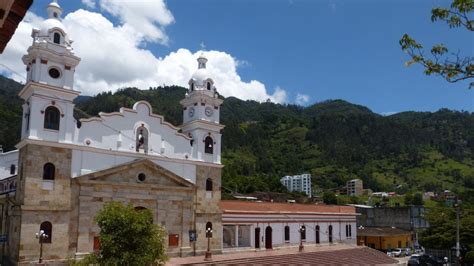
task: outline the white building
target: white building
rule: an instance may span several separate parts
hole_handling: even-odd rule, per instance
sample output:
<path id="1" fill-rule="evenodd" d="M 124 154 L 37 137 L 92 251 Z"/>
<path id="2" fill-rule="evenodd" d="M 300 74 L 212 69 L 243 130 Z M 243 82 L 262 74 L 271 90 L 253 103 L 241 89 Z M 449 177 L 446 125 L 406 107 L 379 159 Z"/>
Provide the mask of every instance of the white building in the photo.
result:
<path id="1" fill-rule="evenodd" d="M 331 244 L 342 243 L 352 245 L 356 244 L 356 212 L 353 206 L 337 206 L 281 203 L 257 202 L 227 201 L 222 200 L 220 204 L 223 213 L 222 217 L 223 231 L 223 251 L 229 251 L 239 249 L 270 249 L 278 247 L 293 246 L 299 245 L 301 240 L 304 244 Z"/>
<path id="2" fill-rule="evenodd" d="M 4 153 L 2 149 L 0 149 L 0 180 L 16 175 L 18 171 L 18 152 L 17 150 L 6 152 Z"/>
<path id="3" fill-rule="evenodd" d="M 311 174 L 301 174 L 303 175 L 286 176 L 281 178 L 280 180 L 283 185 L 290 191 L 294 191 L 303 192 L 310 197 L 312 197 L 311 178 Z"/>

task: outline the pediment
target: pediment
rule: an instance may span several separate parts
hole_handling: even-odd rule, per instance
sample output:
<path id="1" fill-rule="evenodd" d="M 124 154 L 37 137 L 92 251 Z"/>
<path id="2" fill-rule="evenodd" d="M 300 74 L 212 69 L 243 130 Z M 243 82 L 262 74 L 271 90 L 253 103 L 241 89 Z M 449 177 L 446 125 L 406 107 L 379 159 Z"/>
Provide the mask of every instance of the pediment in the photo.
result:
<path id="1" fill-rule="evenodd" d="M 170 187 L 193 188 L 194 184 L 147 159 L 140 159 L 142 160 L 137 160 L 110 168 L 87 174 L 76 178 L 79 183 L 89 182 L 94 181 L 103 183 L 120 184 L 139 184 L 147 186 Z M 141 173 L 145 176 L 140 176 Z"/>

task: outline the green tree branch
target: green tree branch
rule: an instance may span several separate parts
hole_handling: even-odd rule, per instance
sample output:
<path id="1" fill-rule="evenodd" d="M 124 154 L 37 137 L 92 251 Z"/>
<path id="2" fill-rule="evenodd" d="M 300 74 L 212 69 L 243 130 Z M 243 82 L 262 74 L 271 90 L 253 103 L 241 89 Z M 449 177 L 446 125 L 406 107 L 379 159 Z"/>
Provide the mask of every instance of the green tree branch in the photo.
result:
<path id="1" fill-rule="evenodd" d="M 411 59 L 405 63 L 408 66 L 417 63 L 424 67 L 424 73 L 427 75 L 435 74 L 441 76 L 446 80 L 451 83 L 474 78 L 474 57 L 470 56 L 462 57 L 459 52 L 455 53 L 449 53 L 449 49 L 442 44 L 438 44 L 432 47 L 430 51 L 430 56 L 424 54 L 422 45 L 405 33 L 399 42 L 403 51 L 407 52 Z M 453 0 L 449 9 L 445 8 L 436 8 L 432 9 L 432 14 L 431 18 L 432 22 L 438 21 L 443 21 L 447 23 L 450 28 L 463 27 L 470 31 L 474 31 L 474 21 L 469 18 L 470 13 L 474 10 L 474 0 Z M 474 82 L 470 82 L 469 88 L 474 87 Z"/>

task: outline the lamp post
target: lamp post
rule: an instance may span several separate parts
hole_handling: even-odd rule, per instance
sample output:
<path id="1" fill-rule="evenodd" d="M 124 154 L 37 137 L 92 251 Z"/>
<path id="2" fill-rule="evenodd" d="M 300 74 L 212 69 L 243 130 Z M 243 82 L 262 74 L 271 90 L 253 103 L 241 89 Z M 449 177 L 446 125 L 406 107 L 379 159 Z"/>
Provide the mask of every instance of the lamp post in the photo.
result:
<path id="1" fill-rule="evenodd" d="M 39 239 L 40 246 L 40 250 L 39 263 L 42 263 L 43 257 L 42 259 L 43 244 L 44 240 L 48 238 L 48 236 L 49 235 L 45 234 L 44 230 L 40 230 L 37 234 L 36 232 L 36 238 Z"/>
<path id="2" fill-rule="evenodd" d="M 207 229 L 206 227 L 206 237 L 208 240 L 207 250 L 205 254 L 205 260 L 212 260 L 212 254 L 210 250 L 210 240 L 212 237 L 212 232 L 213 232 L 212 228 L 208 227 Z"/>
<path id="3" fill-rule="evenodd" d="M 300 241 L 299 250 L 301 253 L 304 249 L 303 242 L 303 238 L 302 238 L 305 228 L 302 226 L 301 225 L 299 229 L 300 237 Z"/>

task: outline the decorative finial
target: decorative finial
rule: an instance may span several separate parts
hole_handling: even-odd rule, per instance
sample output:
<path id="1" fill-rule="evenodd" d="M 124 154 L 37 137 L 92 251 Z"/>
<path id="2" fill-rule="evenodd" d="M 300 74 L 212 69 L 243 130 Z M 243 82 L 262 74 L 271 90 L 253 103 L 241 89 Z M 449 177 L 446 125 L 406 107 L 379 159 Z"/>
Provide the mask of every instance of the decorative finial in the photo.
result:
<path id="1" fill-rule="evenodd" d="M 57 1 L 58 0 L 51 0 L 50 4 L 49 4 L 47 9 L 48 13 L 48 17 L 50 18 L 54 18 L 60 20 L 60 17 L 62 13 L 62 9 L 59 5 Z"/>
<path id="2" fill-rule="evenodd" d="M 206 68 L 206 64 L 208 60 L 207 59 L 204 55 L 203 51 L 200 56 L 199 56 L 197 60 L 198 62 L 198 69 L 203 69 L 201 68 L 205 69 Z"/>

